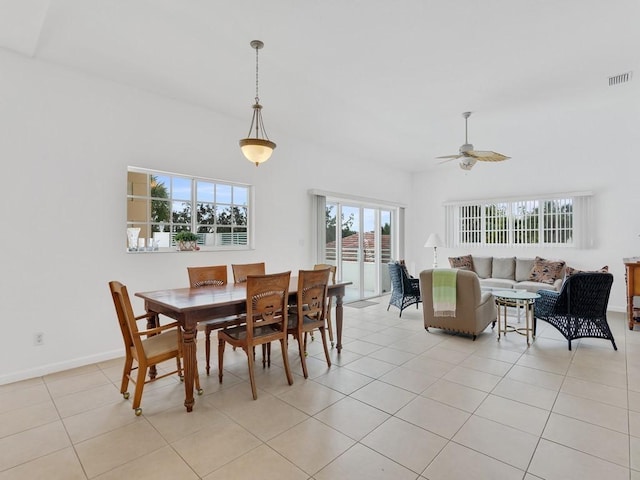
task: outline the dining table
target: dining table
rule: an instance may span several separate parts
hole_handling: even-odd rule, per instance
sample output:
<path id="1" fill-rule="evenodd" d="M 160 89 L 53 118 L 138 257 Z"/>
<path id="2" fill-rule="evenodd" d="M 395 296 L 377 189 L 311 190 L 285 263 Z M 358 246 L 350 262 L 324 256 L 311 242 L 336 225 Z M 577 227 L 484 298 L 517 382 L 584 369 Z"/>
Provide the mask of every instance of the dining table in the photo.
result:
<path id="1" fill-rule="evenodd" d="M 198 322 L 202 321 L 231 316 L 236 316 L 246 313 L 246 283 L 236 284 L 229 283 L 221 286 L 208 286 L 196 288 L 176 288 L 134 293 L 136 297 L 143 299 L 146 311 L 153 314 L 156 322 L 159 314 L 169 317 L 178 322 L 182 330 L 183 368 L 185 395 L 185 405 L 187 412 L 192 412 L 195 401 L 194 396 L 194 384 L 197 367 L 196 356 L 196 335 Z M 346 287 L 353 283 L 339 281 L 328 285 L 328 295 L 335 297 L 336 345 L 337 353 L 341 352 L 342 346 L 341 342 L 343 321 L 343 299 Z M 295 303 L 298 286 L 298 277 L 290 277 L 289 294 L 290 303 Z"/>

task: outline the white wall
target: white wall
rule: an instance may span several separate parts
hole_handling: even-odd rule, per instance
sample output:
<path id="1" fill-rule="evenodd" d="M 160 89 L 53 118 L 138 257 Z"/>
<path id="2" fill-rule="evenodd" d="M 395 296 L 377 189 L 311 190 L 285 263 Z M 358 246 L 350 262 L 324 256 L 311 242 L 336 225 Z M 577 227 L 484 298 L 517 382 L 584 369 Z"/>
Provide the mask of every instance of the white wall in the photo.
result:
<path id="1" fill-rule="evenodd" d="M 311 247 L 311 203 L 307 190 L 313 188 L 408 204 L 410 175 L 356 161 L 317 147 L 304 145 L 282 132 L 269 131 L 278 146 L 271 161 L 257 168 L 242 158 L 237 142 L 246 132 L 251 112 L 245 105 L 238 106 L 242 120 L 223 117 L 216 113 L 0 50 L 0 155 L 3 167 L 0 249 L 3 337 L 0 366 L 0 384 L 123 355 L 122 344 L 107 284 L 111 279 L 124 282 L 132 292 L 186 286 L 186 266 L 266 261 L 269 272 L 310 267 L 315 260 Z M 128 165 L 255 184 L 256 250 L 248 252 L 206 252 L 126 255 L 124 247 L 126 173 Z M 33 333 L 44 332 L 44 346 L 33 346 Z M 134 298 L 134 309 L 142 314 L 142 303 Z"/>
<path id="2" fill-rule="evenodd" d="M 438 248 L 440 266 L 448 265 L 447 257 L 469 253 L 478 255 L 542 257 L 565 260 L 570 265 L 580 269 L 593 269 L 608 265 L 615 278 L 609 304 L 610 309 L 624 311 L 626 303 L 623 257 L 640 256 L 640 186 L 640 158 L 637 154 L 637 133 L 640 126 L 640 85 L 637 79 L 626 85 L 609 88 L 603 75 L 602 90 L 575 98 L 542 100 L 525 108 L 507 110 L 489 120 L 479 115 L 472 117 L 474 129 L 470 139 L 477 149 L 494 149 L 514 158 L 499 164 L 478 163 L 470 172 L 464 172 L 453 162 L 440 166 L 433 172 L 416 175 L 413 179 L 412 208 L 408 213 L 408 254 L 418 271 L 431 266 L 433 251 L 422 247 L 430 232 L 444 233 L 444 211 L 442 203 L 447 201 L 582 191 L 594 191 L 595 218 L 593 226 L 596 244 L 594 249 L 558 248 L 474 248 Z M 456 145 L 451 145 L 450 152 L 455 152 Z"/>

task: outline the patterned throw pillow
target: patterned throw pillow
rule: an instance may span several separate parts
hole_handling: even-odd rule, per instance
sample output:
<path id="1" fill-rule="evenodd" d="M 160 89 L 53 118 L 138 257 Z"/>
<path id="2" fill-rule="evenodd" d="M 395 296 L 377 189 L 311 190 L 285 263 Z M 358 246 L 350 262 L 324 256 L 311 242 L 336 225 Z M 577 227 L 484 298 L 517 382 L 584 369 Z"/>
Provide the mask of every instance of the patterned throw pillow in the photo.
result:
<path id="1" fill-rule="evenodd" d="M 567 266 L 565 272 L 565 277 L 568 277 L 576 273 L 608 273 L 608 266 L 604 266 L 601 268 L 597 270 L 580 270 Z"/>
<path id="2" fill-rule="evenodd" d="M 464 255 L 466 256 L 453 257 L 449 257 L 449 262 L 451 267 L 460 269 L 465 270 L 474 271 L 472 255 Z"/>
<path id="3" fill-rule="evenodd" d="M 562 275 L 565 265 L 565 261 L 555 260 L 547 260 L 540 257 L 535 257 L 534 264 L 529 276 L 529 280 L 548 284 L 552 284 Z"/>

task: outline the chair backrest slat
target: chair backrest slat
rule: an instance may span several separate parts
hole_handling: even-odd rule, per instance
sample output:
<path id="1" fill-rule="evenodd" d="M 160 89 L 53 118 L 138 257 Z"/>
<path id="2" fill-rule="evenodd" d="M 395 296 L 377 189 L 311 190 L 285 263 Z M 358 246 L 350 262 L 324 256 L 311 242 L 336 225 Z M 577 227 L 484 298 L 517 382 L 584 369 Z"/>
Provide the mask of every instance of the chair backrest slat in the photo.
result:
<path id="1" fill-rule="evenodd" d="M 227 265 L 218 265 L 214 266 L 187 267 L 189 278 L 190 288 L 197 288 L 210 285 L 217 286 L 225 285 L 227 282 Z"/>
<path id="2" fill-rule="evenodd" d="M 265 265 L 264 261 L 259 263 L 243 264 L 231 264 L 235 284 L 246 282 L 249 275 L 265 275 Z"/>

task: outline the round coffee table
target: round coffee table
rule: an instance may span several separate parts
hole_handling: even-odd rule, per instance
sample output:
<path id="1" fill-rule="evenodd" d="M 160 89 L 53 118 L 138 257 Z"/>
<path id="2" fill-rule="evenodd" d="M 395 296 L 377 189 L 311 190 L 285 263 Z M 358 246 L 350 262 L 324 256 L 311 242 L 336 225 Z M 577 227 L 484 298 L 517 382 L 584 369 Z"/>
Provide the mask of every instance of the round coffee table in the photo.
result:
<path id="1" fill-rule="evenodd" d="M 540 298 L 539 294 L 526 291 L 510 290 L 498 290 L 492 292 L 495 298 L 497 309 L 498 339 L 499 341 L 502 333 L 506 336 L 507 331 L 511 331 L 526 336 L 527 346 L 530 346 L 530 333 L 531 339 L 535 338 L 535 333 L 533 327 L 533 308 L 536 299 Z M 525 315 L 525 327 L 516 327 L 507 324 L 507 307 L 523 308 Z"/>

